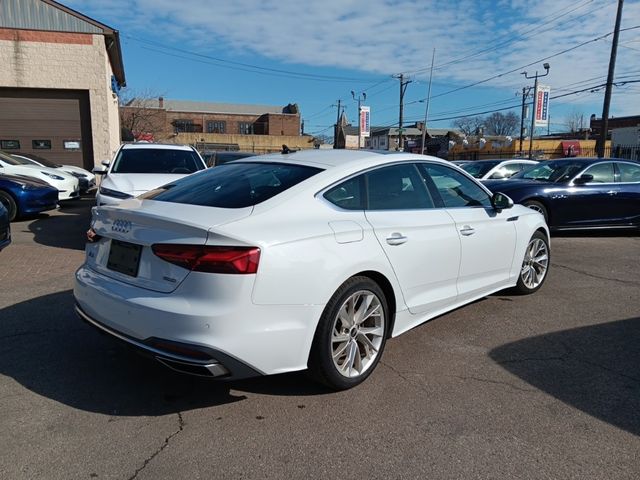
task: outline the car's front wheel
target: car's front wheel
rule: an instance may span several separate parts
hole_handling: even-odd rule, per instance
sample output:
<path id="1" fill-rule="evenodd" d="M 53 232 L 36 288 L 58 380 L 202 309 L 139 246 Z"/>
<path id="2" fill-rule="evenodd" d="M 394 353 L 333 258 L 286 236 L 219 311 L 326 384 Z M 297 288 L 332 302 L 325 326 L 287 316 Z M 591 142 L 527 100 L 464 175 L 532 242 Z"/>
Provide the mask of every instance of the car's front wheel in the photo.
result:
<path id="1" fill-rule="evenodd" d="M 367 277 L 357 276 L 346 281 L 335 293 L 325 308 L 317 328 L 309 359 L 309 372 L 314 379 L 335 390 L 348 389 L 361 383 L 370 375 L 379 361 L 385 345 L 389 314 L 387 303 L 384 293 L 377 283 Z"/>
<path id="2" fill-rule="evenodd" d="M 517 284 L 515 288 L 518 293 L 525 294 L 533 293 L 539 289 L 546 279 L 550 262 L 550 252 L 548 240 L 546 235 L 540 231 L 536 231 L 531 238 L 526 249 Z"/>
<path id="3" fill-rule="evenodd" d="M 13 221 L 17 217 L 18 213 L 18 209 L 15 201 L 11 195 L 3 191 L 0 191 L 0 202 L 5 208 L 8 212 L 9 221 Z"/>

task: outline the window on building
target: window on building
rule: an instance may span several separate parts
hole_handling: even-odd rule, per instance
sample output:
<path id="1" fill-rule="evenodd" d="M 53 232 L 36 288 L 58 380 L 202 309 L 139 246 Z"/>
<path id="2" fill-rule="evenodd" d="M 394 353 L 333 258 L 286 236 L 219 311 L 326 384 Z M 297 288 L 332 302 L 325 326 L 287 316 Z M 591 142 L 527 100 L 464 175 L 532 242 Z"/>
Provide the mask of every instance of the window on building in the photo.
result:
<path id="1" fill-rule="evenodd" d="M 202 126 L 194 124 L 193 120 L 189 119 L 177 119 L 172 122 L 176 133 L 191 133 L 200 131 L 198 127 Z"/>
<path id="2" fill-rule="evenodd" d="M 207 133 L 218 133 L 222 134 L 226 132 L 226 121 L 207 121 Z"/>
<path id="3" fill-rule="evenodd" d="M 254 130 L 253 125 L 251 122 L 238 122 L 238 125 L 239 133 L 245 135 L 254 134 Z"/>
<path id="4" fill-rule="evenodd" d="M 51 149 L 51 140 L 32 140 L 32 149 L 36 150 L 43 149 Z"/>
<path id="5" fill-rule="evenodd" d="M 20 144 L 19 140 L 0 140 L 0 148 L 6 150 L 19 150 L 20 148 Z"/>

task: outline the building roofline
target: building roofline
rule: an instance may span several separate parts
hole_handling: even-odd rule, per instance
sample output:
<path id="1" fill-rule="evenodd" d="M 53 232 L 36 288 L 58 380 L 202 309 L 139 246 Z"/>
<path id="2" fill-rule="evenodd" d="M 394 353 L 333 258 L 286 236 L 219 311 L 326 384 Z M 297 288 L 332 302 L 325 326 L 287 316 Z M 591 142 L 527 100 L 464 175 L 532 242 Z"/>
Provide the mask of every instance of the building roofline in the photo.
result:
<path id="1" fill-rule="evenodd" d="M 113 71 L 115 77 L 121 87 L 126 86 L 126 81 L 121 47 L 118 30 L 111 27 L 81 13 L 54 0 L 40 0 L 43 2 L 66 13 L 86 22 L 102 30 L 105 37 L 105 44 L 107 52 Z"/>

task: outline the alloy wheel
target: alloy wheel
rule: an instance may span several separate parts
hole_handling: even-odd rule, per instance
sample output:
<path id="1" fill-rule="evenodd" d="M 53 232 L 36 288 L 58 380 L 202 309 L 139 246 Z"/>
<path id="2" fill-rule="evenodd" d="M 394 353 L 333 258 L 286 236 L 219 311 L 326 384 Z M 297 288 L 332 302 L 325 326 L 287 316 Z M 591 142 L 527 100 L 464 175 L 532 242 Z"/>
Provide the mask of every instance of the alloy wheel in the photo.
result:
<path id="1" fill-rule="evenodd" d="M 381 301 L 376 294 L 367 290 L 360 290 L 349 296 L 339 309 L 333 324 L 331 340 L 331 352 L 334 365 L 341 375 L 348 378 L 358 377 L 374 364 L 383 343 L 383 337 L 385 333 L 385 316 Z"/>
<path id="2" fill-rule="evenodd" d="M 526 250 L 521 272 L 521 280 L 528 289 L 536 289 L 543 281 L 548 269 L 548 264 L 549 258 L 547 245 L 542 239 L 534 237 L 529 243 Z"/>

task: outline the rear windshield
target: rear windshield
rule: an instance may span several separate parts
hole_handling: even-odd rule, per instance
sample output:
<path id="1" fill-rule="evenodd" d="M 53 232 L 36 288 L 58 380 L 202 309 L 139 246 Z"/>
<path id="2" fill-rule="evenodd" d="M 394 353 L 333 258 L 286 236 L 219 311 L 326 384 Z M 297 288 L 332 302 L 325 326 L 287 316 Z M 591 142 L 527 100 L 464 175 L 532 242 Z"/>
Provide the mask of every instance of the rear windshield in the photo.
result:
<path id="1" fill-rule="evenodd" d="M 299 165 L 271 163 L 257 163 L 243 162 L 225 164 L 182 179 L 150 192 L 142 197 L 159 201 L 225 208 L 242 208 L 255 205 L 275 196 L 323 170 L 318 168 Z"/>
<path id="2" fill-rule="evenodd" d="M 193 173 L 204 168 L 203 162 L 193 150 L 164 149 L 156 148 L 146 148 L 142 149 L 121 149 L 112 168 L 111 173 L 124 173 L 128 174 L 135 173 L 172 174 L 188 174 Z"/>
<path id="3" fill-rule="evenodd" d="M 471 175 L 476 178 L 481 178 L 489 172 L 489 171 L 500 163 L 500 161 L 473 161 L 459 166 L 464 170 Z"/>

